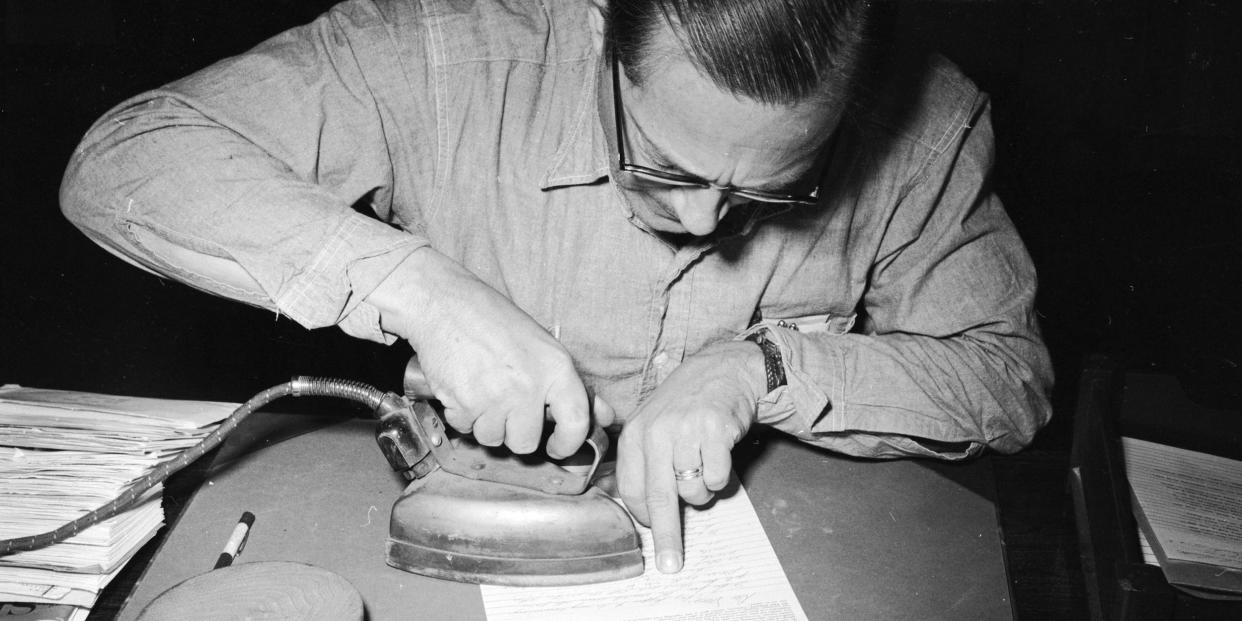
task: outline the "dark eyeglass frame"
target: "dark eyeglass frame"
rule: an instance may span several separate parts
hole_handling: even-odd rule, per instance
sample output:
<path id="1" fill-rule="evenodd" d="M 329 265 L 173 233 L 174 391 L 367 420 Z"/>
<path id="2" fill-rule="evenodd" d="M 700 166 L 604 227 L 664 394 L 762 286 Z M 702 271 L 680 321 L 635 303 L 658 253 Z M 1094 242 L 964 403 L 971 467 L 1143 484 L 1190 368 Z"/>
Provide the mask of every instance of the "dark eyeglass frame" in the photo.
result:
<path id="1" fill-rule="evenodd" d="M 619 169 L 642 179 L 665 185 L 687 188 L 710 189 L 760 202 L 782 204 L 813 205 L 818 204 L 819 185 L 809 194 L 799 195 L 742 188 L 726 185 L 721 185 L 693 176 L 643 166 L 627 162 L 625 156 L 625 138 L 619 77 L 620 67 L 615 53 L 612 57 L 612 77 L 618 165 Z"/>

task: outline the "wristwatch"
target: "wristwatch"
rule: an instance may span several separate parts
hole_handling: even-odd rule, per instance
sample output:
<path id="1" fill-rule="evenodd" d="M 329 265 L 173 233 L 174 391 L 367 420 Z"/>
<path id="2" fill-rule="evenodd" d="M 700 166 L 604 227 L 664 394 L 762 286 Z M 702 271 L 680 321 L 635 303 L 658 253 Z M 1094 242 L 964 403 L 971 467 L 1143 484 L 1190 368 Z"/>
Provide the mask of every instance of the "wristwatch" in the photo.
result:
<path id="1" fill-rule="evenodd" d="M 777 388 L 787 384 L 780 351 L 778 345 L 767 338 L 767 330 L 760 330 L 746 337 L 746 339 L 757 344 L 763 352 L 767 386 L 767 392 L 771 392 Z"/>

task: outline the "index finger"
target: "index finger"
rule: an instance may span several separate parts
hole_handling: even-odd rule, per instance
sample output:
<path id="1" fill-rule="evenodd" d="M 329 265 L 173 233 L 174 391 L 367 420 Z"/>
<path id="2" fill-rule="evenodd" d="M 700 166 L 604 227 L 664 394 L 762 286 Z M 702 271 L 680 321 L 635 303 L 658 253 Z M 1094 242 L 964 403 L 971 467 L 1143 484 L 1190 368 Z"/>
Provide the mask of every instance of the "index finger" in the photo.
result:
<path id="1" fill-rule="evenodd" d="M 683 567 L 683 549 L 680 508 L 680 500 L 673 475 L 673 467 L 671 455 L 657 450 L 650 450 L 646 456 L 646 505 L 655 548 L 656 567 L 663 573 L 676 573 Z"/>

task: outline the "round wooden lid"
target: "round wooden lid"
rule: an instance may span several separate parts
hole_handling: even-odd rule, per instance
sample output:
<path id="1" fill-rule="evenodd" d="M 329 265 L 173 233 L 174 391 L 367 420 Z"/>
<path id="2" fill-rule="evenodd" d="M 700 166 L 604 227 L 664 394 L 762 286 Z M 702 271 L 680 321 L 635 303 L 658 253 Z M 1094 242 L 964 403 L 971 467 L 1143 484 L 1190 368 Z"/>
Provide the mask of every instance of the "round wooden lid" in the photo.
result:
<path id="1" fill-rule="evenodd" d="M 148 605 L 139 616 L 139 621 L 156 621 L 169 620 L 188 621 L 228 619 L 286 619 L 337 621 L 363 620 L 364 610 L 361 595 L 347 580 L 328 570 L 301 563 L 273 561 L 238 564 L 211 571 L 189 579 L 167 590 Z"/>

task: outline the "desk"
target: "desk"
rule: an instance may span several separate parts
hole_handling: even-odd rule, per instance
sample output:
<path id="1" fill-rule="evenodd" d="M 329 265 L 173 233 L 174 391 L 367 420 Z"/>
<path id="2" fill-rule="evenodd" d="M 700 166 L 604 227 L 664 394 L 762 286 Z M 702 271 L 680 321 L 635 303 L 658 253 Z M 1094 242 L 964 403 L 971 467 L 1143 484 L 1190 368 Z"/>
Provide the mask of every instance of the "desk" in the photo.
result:
<path id="1" fill-rule="evenodd" d="M 810 619 L 1012 619 L 989 461 L 959 465 L 912 461 L 874 462 L 847 459 L 806 447 L 772 433 L 737 448 L 739 470 L 761 521 Z M 405 482 L 389 470 L 373 441 L 374 422 L 355 420 L 314 431 L 238 457 L 208 477 L 163 542 L 117 619 L 131 621 L 152 598 L 177 583 L 209 569 L 243 509 L 258 516 L 240 561 L 277 560 L 304 562 L 333 570 L 350 581 L 362 594 L 370 621 L 405 619 L 484 620 L 481 597 L 476 586 L 438 581 L 388 568 L 383 561 L 389 510 Z"/>

